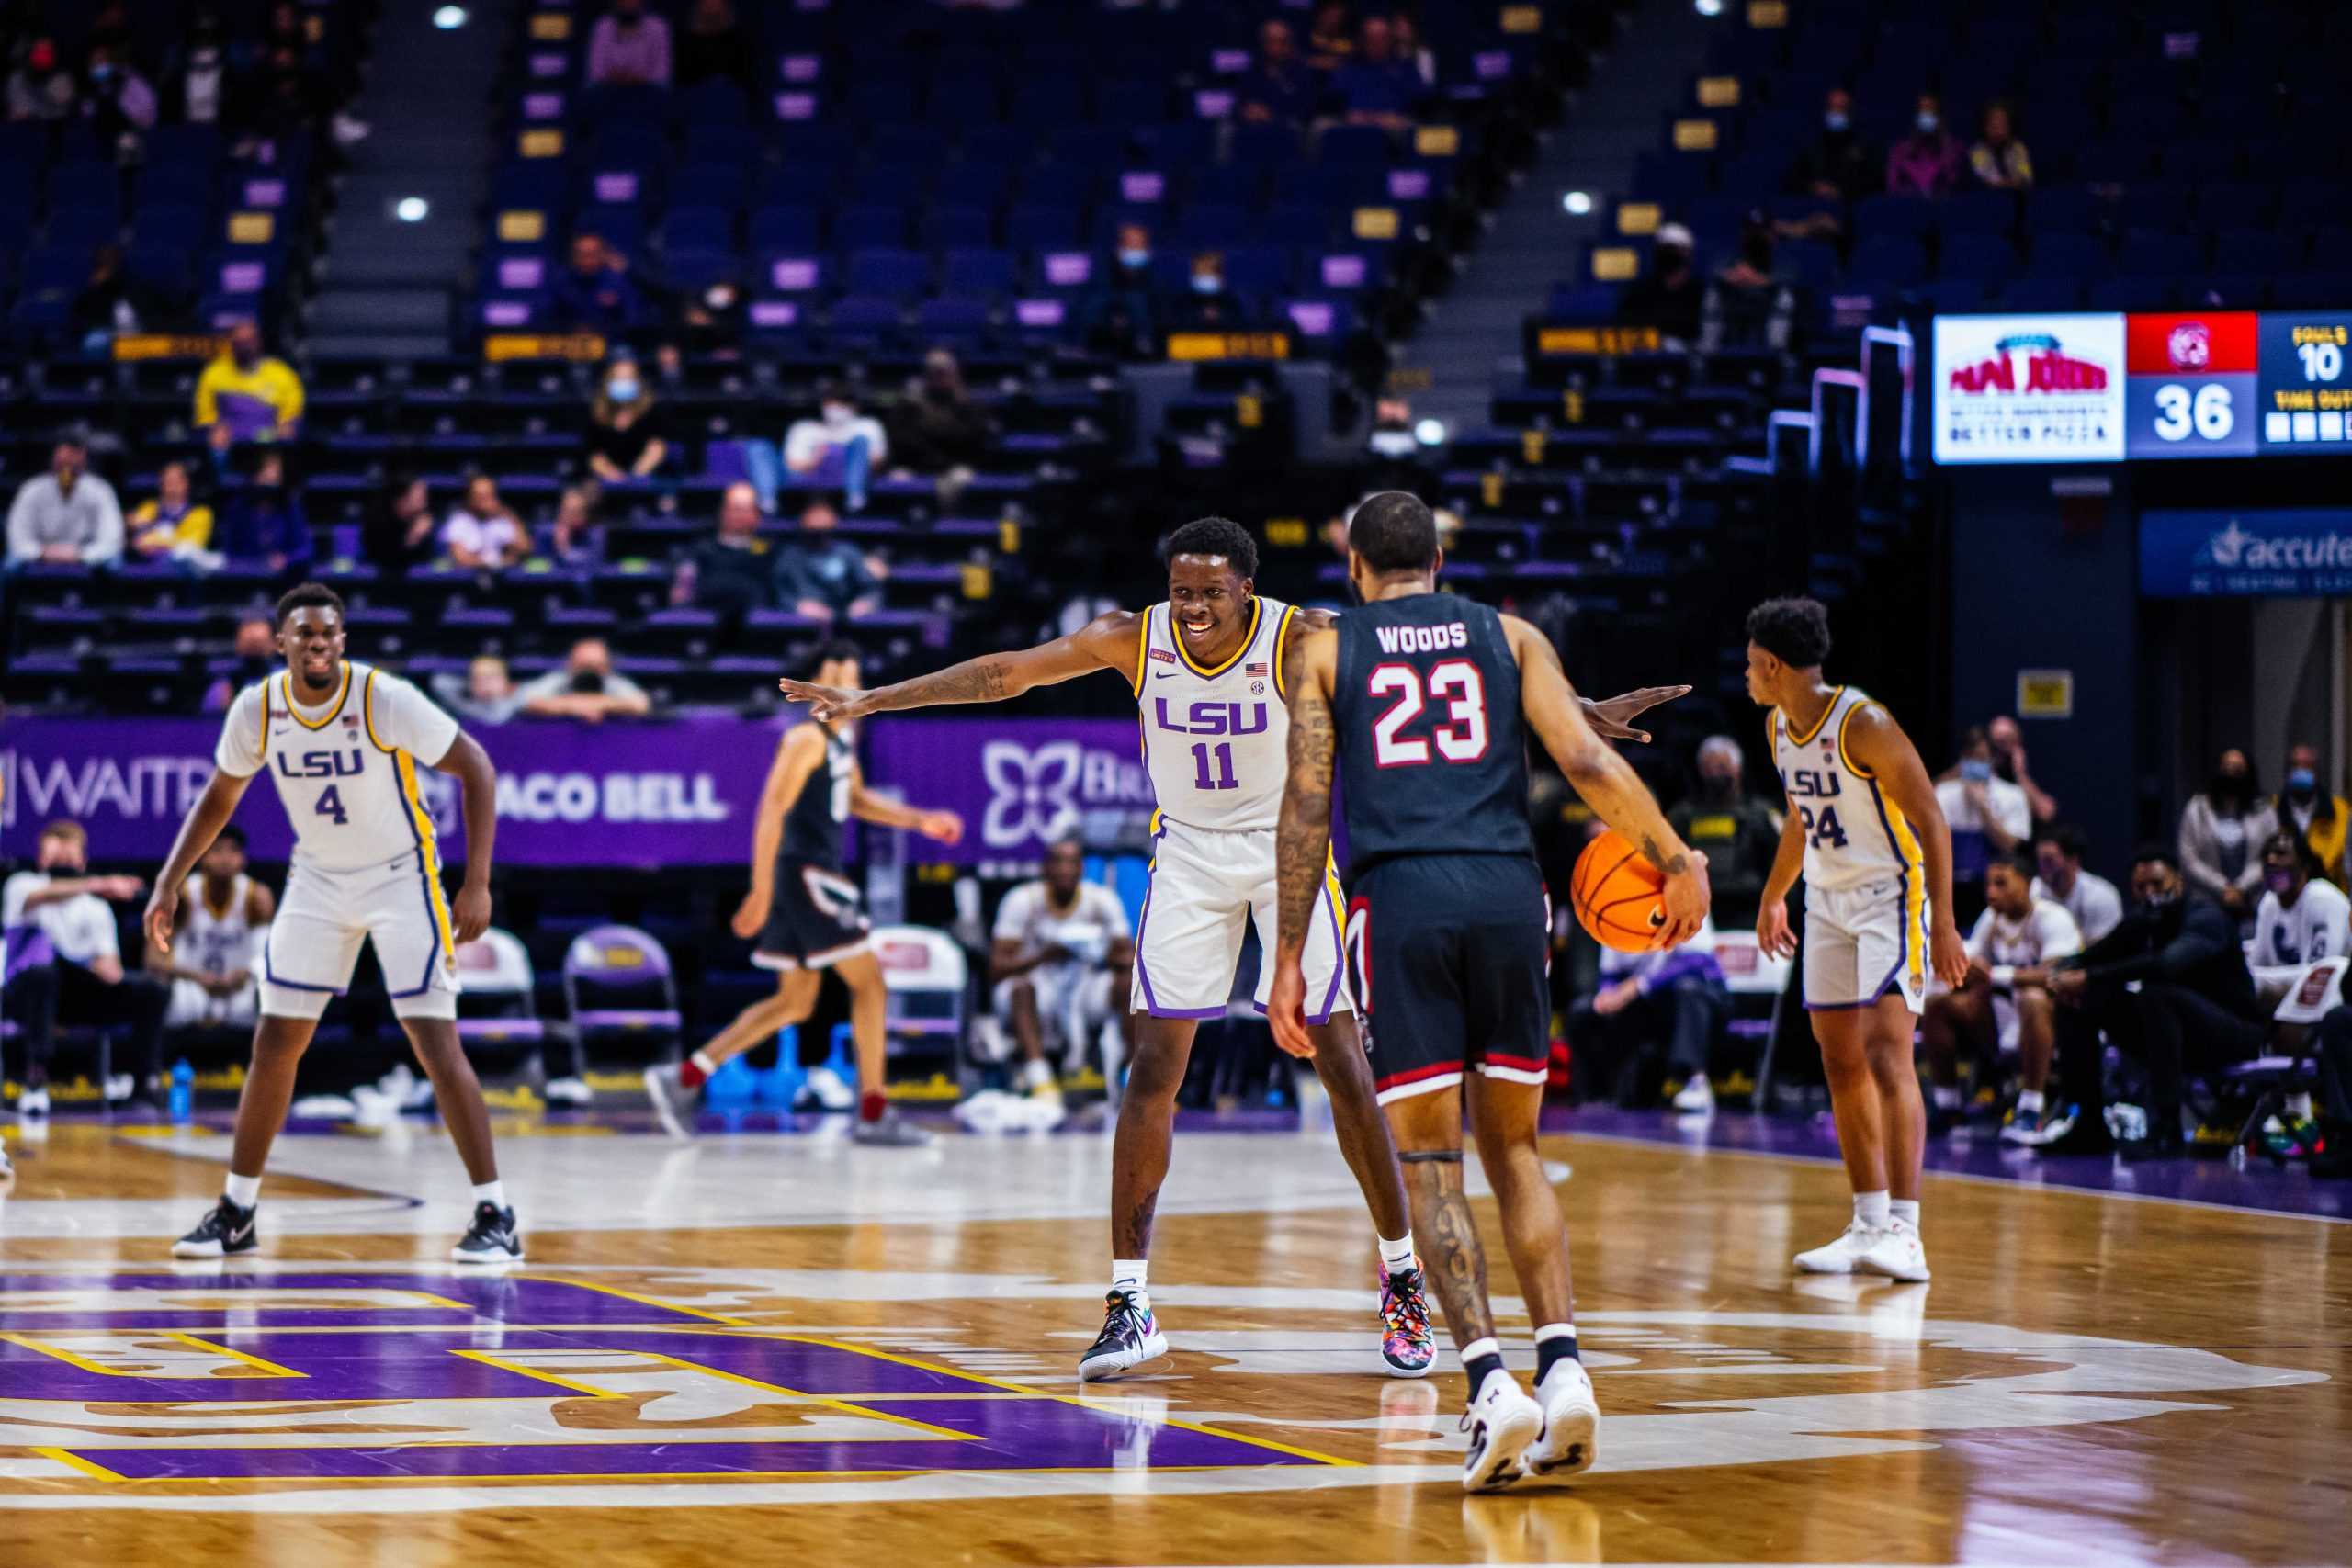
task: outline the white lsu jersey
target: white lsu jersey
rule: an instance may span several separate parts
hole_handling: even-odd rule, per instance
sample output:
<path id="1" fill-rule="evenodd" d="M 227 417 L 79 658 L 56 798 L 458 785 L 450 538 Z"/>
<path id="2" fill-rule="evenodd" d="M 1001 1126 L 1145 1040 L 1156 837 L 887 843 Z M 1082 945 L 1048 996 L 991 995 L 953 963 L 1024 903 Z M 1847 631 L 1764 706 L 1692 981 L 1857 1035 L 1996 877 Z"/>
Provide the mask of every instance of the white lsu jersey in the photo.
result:
<path id="1" fill-rule="evenodd" d="M 1801 736 L 1777 706 L 1767 719 L 1772 756 L 1786 795 L 1804 831 L 1804 875 L 1809 889 L 1844 890 L 1891 878 L 1905 878 L 1905 905 L 1925 900 L 1923 856 L 1916 835 L 1900 809 L 1882 794 L 1874 776 L 1853 762 L 1845 748 L 1845 730 L 1854 713 L 1871 702 L 1859 689 L 1840 686 L 1820 721 Z"/>
<path id="2" fill-rule="evenodd" d="M 2035 897 L 2025 916 L 2013 920 L 1989 907 L 1982 914 L 1966 944 L 1969 955 L 1989 967 L 2039 967 L 2081 952 L 2083 945 L 2078 926 L 2064 906 L 2047 898 Z"/>
<path id="3" fill-rule="evenodd" d="M 410 683 L 367 666 L 345 662 L 335 697 L 322 708 L 304 711 L 289 699 L 289 675 L 282 671 L 240 694 L 229 711 L 214 761 L 221 772 L 244 778 L 267 768 L 296 837 L 295 862 L 325 871 L 354 871 L 382 865 L 406 853 L 420 852 L 438 874 L 433 824 L 419 787 L 418 768 L 442 760 L 459 733 L 457 723 Z"/>
<path id="4" fill-rule="evenodd" d="M 175 948 L 189 959 L 191 966 L 216 977 L 258 967 L 255 930 L 250 919 L 251 878 L 243 873 L 235 878 L 224 908 L 213 909 L 205 897 L 202 874 L 189 876 L 183 889 L 183 908 L 188 911 L 186 925 L 175 939 Z"/>
<path id="5" fill-rule="evenodd" d="M 1277 827 L 1286 775 L 1288 716 L 1283 683 L 1283 643 L 1295 607 L 1261 596 L 1252 600 L 1248 635 L 1234 655 L 1213 669 L 1197 665 L 1174 629 L 1168 604 L 1156 604 L 1145 613 L 1133 678 L 1139 705 L 1144 755 L 1160 816 L 1186 827 L 1218 831 L 1266 830 Z"/>

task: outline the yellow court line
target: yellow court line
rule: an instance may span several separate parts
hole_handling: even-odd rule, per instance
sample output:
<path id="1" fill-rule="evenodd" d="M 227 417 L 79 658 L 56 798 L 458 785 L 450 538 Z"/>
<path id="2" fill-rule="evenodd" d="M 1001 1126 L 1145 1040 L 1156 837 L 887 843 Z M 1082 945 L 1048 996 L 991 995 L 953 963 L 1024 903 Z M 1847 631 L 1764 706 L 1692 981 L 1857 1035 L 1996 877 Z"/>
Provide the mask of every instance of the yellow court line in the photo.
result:
<path id="1" fill-rule="evenodd" d="M 978 1435 L 956 1431 L 910 1418 L 863 1409 L 844 1397 L 836 1398 L 764 1382 L 749 1377 L 654 1352 L 632 1352 L 669 1362 L 681 1368 L 758 1390 L 811 1403 L 854 1415 L 869 1416 L 915 1429 L 926 1435 L 956 1440 L 984 1441 Z M 801 1338 L 792 1342 L 809 1342 Z"/>
<path id="2" fill-rule="evenodd" d="M 755 1328 L 762 1326 L 722 1314 L 664 1302 L 661 1300 L 612 1286 L 542 1274 L 514 1273 L 506 1278 L 567 1285 L 586 1290 L 667 1311 L 678 1313 L 733 1327 Z M 575 1325 L 576 1328 L 594 1328 L 603 1326 L 598 1325 Z"/>
<path id="3" fill-rule="evenodd" d="M 29 1450 L 36 1456 L 56 1461 L 81 1472 L 91 1478 L 109 1483 L 127 1483 L 133 1480 L 83 1458 L 78 1454 L 61 1448 L 40 1447 Z"/>
<path id="4" fill-rule="evenodd" d="M 239 1362 L 260 1370 L 274 1377 L 303 1379 L 310 1375 L 224 1345 L 220 1345 L 182 1331 L 166 1331 L 166 1337 L 197 1348 L 226 1356 Z"/>
<path id="5" fill-rule="evenodd" d="M 62 1450 L 38 1449 L 28 1451 L 72 1466 L 100 1481 L 129 1485 L 187 1484 L 230 1485 L 295 1482 L 314 1485 L 325 1481 L 338 1486 L 367 1484 L 447 1485 L 487 1481 L 571 1482 L 582 1483 L 694 1482 L 700 1483 L 784 1480 L 819 1482 L 865 1479 L 892 1479 L 941 1472 L 926 1467 L 889 1469 L 630 1472 L 520 1472 L 453 1476 L 435 1474 L 343 1476 L 124 1476 Z M 1117 1467 L 1106 1466 L 1008 1467 L 961 1473 L 1108 1475 L 1121 1473 Z M 1240 1467 L 1197 1465 L 1152 1465 L 1150 1473 L 1210 1472 Z M 491 1447 L 497 1444 L 448 1443 L 407 1445 L 415 1449 Z M 695 1444 L 663 1439 L 664 1447 L 691 1447 Z M 1446 1473 L 1445 1466 L 1430 1465 L 1432 1474 Z"/>
<path id="6" fill-rule="evenodd" d="M 624 1399 L 628 1396 L 595 1387 L 554 1373 L 504 1360 L 487 1352 L 467 1349 L 452 1349 L 447 1354 L 556 1386 L 587 1397 L 603 1400 Z M 616 1355 L 630 1353 L 616 1351 Z"/>

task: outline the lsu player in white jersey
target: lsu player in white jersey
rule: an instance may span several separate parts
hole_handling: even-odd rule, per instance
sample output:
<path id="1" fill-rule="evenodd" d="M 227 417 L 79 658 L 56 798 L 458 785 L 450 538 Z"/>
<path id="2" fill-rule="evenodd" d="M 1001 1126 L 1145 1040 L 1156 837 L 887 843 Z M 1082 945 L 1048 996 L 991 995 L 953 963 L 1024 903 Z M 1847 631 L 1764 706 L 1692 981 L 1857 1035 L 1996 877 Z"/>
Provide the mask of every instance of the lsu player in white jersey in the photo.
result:
<path id="1" fill-rule="evenodd" d="M 330 998 L 345 991 L 363 942 L 373 942 L 396 1014 L 412 1043 L 474 1186 L 471 1223 L 452 1255 L 461 1264 L 518 1261 L 523 1248 L 498 1174 L 485 1104 L 457 1033 L 455 947 L 480 938 L 489 924 L 495 773 L 484 750 L 410 682 L 345 660 L 344 604 L 329 587 L 309 582 L 288 592 L 277 605 L 277 644 L 288 668 L 241 693 L 227 713 L 209 782 L 184 821 L 145 913 L 145 934 L 153 951 L 174 951 L 182 887 L 192 867 L 218 838 L 257 773 L 268 772 L 297 838 L 284 897 L 261 952 L 260 1014 L 222 1199 L 173 1250 L 180 1258 L 219 1258 L 249 1252 L 258 1245 L 256 1198 L 268 1151 L 287 1115 L 298 1066 Z M 421 765 L 452 774 L 463 784 L 466 863 L 465 883 L 453 900 L 444 889 L 433 824 L 418 788 Z"/>
<path id="2" fill-rule="evenodd" d="M 1969 967 L 1952 907 L 1950 835 L 1931 783 L 1911 742 L 1885 709 L 1851 686 L 1829 686 L 1821 674 L 1830 646 L 1826 610 L 1811 598 L 1768 600 L 1747 616 L 1747 688 L 1752 700 L 1770 709 L 1767 739 L 1789 806 L 1776 859 L 1762 895 L 1758 927 L 1759 947 L 1777 957 L 1797 952 L 1785 897 L 1802 872 L 1807 887 L 1802 967 L 1804 999 L 1821 1052 L 1842 1155 L 1853 1192 L 1853 1219 L 1837 1240 L 1797 1256 L 1798 1269 L 1819 1273 L 1871 1272 L 1915 1282 L 1929 1277 L 1919 1229 L 1918 1193 L 1927 1123 L 1913 1053 L 1914 1021 L 1924 1007 L 1930 975 L 1958 987 Z"/>
<path id="3" fill-rule="evenodd" d="M 166 979 L 171 987 L 165 1023 L 168 1030 L 253 1025 L 257 1012 L 261 947 L 276 910 L 276 897 L 267 886 L 246 874 L 246 835 L 232 823 L 225 828 L 199 861 L 199 872 L 186 881 L 176 917 L 174 952 L 150 951 L 146 968 Z"/>
<path id="4" fill-rule="evenodd" d="M 783 681 L 781 689 L 828 722 L 946 704 L 993 703 L 1104 669 L 1126 680 L 1139 705 L 1145 755 L 1156 795 L 1153 871 L 1137 929 L 1130 1008 L 1137 1016 L 1134 1055 L 1114 1134 L 1111 1228 L 1112 1276 L 1103 1331 L 1080 1361 L 1080 1379 L 1109 1378 L 1166 1352 L 1148 1295 L 1148 1255 L 1158 1194 L 1169 1167 L 1175 1105 L 1198 1021 L 1225 1014 L 1247 922 L 1256 922 L 1262 953 L 1274 951 L 1275 836 L 1287 766 L 1286 671 L 1300 637 L 1335 624 L 1330 615 L 1255 594 L 1256 542 L 1238 524 L 1212 516 L 1183 525 L 1162 543 L 1170 597 L 1140 612 L 1112 611 L 1076 633 L 1028 649 L 987 656 L 867 693 Z M 1326 908 L 1303 954 L 1315 1068 L 1329 1096 L 1340 1145 L 1371 1210 L 1383 1258 L 1383 1357 L 1394 1376 L 1420 1377 L 1433 1363 L 1434 1343 L 1399 1170 L 1344 986 L 1335 877 L 1327 877 Z M 1632 735 L 1624 721 L 1681 688 L 1636 693 L 1595 709 L 1605 734 Z M 1261 963 L 1256 1001 L 1264 1008 L 1274 965 Z"/>

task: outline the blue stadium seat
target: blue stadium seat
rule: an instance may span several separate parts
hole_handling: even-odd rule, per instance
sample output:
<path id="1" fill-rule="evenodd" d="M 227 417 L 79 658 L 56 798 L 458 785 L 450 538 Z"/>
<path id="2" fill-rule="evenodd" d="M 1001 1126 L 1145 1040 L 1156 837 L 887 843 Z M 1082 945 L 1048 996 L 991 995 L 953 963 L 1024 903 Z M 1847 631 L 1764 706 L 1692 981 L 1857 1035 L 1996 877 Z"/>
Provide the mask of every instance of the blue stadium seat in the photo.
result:
<path id="1" fill-rule="evenodd" d="M 2040 234 L 2034 239 L 2027 272 L 2032 278 L 2064 278 L 2085 283 L 2104 277 L 2109 269 L 2106 243 L 2092 234 L 2061 231 Z"/>
<path id="2" fill-rule="evenodd" d="M 2119 276 L 2134 277 L 2185 278 L 2203 270 L 2204 263 L 2200 243 L 2189 236 L 2161 231 L 2133 229 L 2127 233 L 2116 254 L 2116 270 Z"/>
<path id="3" fill-rule="evenodd" d="M 991 213 L 986 206 L 940 205 L 927 209 L 921 223 L 922 243 L 926 249 L 944 250 L 955 247 L 987 246 L 992 243 L 994 226 Z"/>
<path id="4" fill-rule="evenodd" d="M 685 127 L 682 164 L 686 166 L 720 164 L 748 168 L 760 155 L 759 135 L 748 126 L 694 121 Z"/>
<path id="5" fill-rule="evenodd" d="M 673 208 L 707 208 L 736 212 L 743 208 L 747 192 L 748 173 L 742 165 L 720 162 L 682 164 L 668 179 L 668 199 Z"/>
<path id="6" fill-rule="evenodd" d="M 831 242 L 839 250 L 904 247 L 909 238 L 908 213 L 902 207 L 867 204 L 843 209 L 834 217 Z"/>
<path id="7" fill-rule="evenodd" d="M 999 83 L 992 77 L 977 74 L 944 73 L 934 79 L 930 93 L 928 118 L 933 123 L 962 125 L 991 124 L 1001 118 L 1003 101 Z"/>
<path id="8" fill-rule="evenodd" d="M 675 207 L 664 217 L 659 230 L 659 249 L 673 255 L 680 252 L 729 252 L 734 246 L 734 224 L 728 211 L 709 207 Z"/>
<path id="9" fill-rule="evenodd" d="M 821 227 L 817 210 L 802 206 L 763 207 L 751 214 L 748 229 L 751 247 L 756 252 L 782 251 L 812 252 L 820 244 Z"/>
<path id="10" fill-rule="evenodd" d="M 750 106 L 741 89 L 733 81 L 713 76 L 679 92 L 675 100 L 676 118 L 682 126 L 747 126 L 750 119 Z"/>
<path id="11" fill-rule="evenodd" d="M 1026 200 L 1012 207 L 1005 218 L 1004 241 L 1008 247 L 1019 251 L 1079 248 L 1081 244 L 1082 217 L 1077 206 Z"/>
<path id="12" fill-rule="evenodd" d="M 739 259 L 731 249 L 676 247 L 665 251 L 663 269 L 664 280 L 671 288 L 688 294 L 698 294 L 720 283 L 739 279 L 741 270 Z"/>
<path id="13" fill-rule="evenodd" d="M 2061 312 L 2081 309 L 2084 301 L 2084 288 L 2078 281 L 2066 278 L 2030 278 L 2012 281 L 2000 291 L 1997 302 L 2002 310 L 2021 313 Z"/>
<path id="14" fill-rule="evenodd" d="M 763 251 L 760 256 L 756 283 L 763 291 L 787 297 L 811 297 L 830 291 L 831 271 L 823 258 L 814 254 L 793 251 Z"/>
<path id="15" fill-rule="evenodd" d="M 2229 229 L 2216 234 L 2214 243 L 2213 267 L 2216 274 L 2268 276 L 2288 270 L 2294 260 L 2283 237 L 2274 229 Z"/>
<path id="16" fill-rule="evenodd" d="M 927 301 L 916 310 L 915 329 L 923 343 L 944 343 L 955 347 L 967 347 L 981 343 L 990 331 L 990 309 L 986 301 L 966 297 L 945 296 Z"/>
<path id="17" fill-rule="evenodd" d="M 956 247 L 945 251 L 942 270 L 942 287 L 944 293 L 983 299 L 999 299 L 1011 294 L 1016 285 L 1017 272 L 1012 254 L 1006 251 L 977 247 Z"/>
<path id="18" fill-rule="evenodd" d="M 2002 190 L 1984 189 L 1959 192 L 1941 202 L 1936 214 L 1937 226 L 1943 234 L 2008 234 L 2016 225 L 2018 205 L 2015 194 Z"/>
<path id="19" fill-rule="evenodd" d="M 1919 197 L 1884 194 L 1865 197 L 1854 205 L 1853 233 L 1861 243 L 1879 237 L 1923 240 L 1934 224 L 1939 205 Z"/>
<path id="20" fill-rule="evenodd" d="M 1958 278 L 1948 276 L 1918 287 L 1916 295 L 1924 313 L 1954 313 L 1982 310 L 1990 297 L 1991 291 L 1982 283 L 1973 278 Z"/>
<path id="21" fill-rule="evenodd" d="M 2091 192 L 2077 186 L 2037 187 L 2026 196 L 2025 232 L 2030 242 L 2053 233 L 2086 233 L 2097 228 L 2099 223 L 2098 203 Z"/>
<path id="22" fill-rule="evenodd" d="M 836 345 L 874 346 L 894 340 L 902 330 L 903 311 L 898 300 L 850 295 L 836 302 L 827 317 L 826 334 Z"/>
<path id="23" fill-rule="evenodd" d="M 930 265 L 919 252 L 895 247 L 865 247 L 849 252 L 843 275 L 846 288 L 851 294 L 909 301 L 928 290 Z"/>
<path id="24" fill-rule="evenodd" d="M 1989 290 L 1998 288 L 2018 270 L 2018 259 L 2015 249 L 2004 235 L 1986 233 L 1959 233 L 1947 235 L 1941 243 L 1938 274 L 1944 279 L 1974 281 Z"/>
<path id="25" fill-rule="evenodd" d="M 1081 85 L 1082 75 L 1035 70 L 1015 78 L 1007 101 L 1008 118 L 1016 124 L 1034 127 L 1064 126 L 1089 119 Z"/>
<path id="26" fill-rule="evenodd" d="M 1883 234 L 1864 240 L 1857 246 L 1849 267 L 1849 279 L 1856 283 L 1906 288 L 1923 280 L 1927 265 L 1924 247 L 1918 240 L 1905 236 Z"/>

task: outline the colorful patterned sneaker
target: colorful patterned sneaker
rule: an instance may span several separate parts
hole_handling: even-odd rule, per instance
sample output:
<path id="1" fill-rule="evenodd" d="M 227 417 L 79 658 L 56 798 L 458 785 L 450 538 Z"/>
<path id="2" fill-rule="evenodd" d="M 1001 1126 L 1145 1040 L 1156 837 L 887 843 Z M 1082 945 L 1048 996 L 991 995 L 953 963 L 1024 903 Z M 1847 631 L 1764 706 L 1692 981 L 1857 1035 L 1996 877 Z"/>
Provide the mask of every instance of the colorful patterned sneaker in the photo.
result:
<path id="1" fill-rule="evenodd" d="M 1111 1378 L 1167 1353 L 1168 1345 L 1146 1300 L 1141 1305 L 1130 1293 L 1114 1289 L 1106 1297 L 1106 1319 L 1099 1337 L 1080 1359 L 1079 1373 L 1081 1382 Z"/>
<path id="2" fill-rule="evenodd" d="M 1393 1377 L 1421 1378 L 1430 1371 L 1435 1358 L 1434 1337 L 1425 1292 L 1425 1277 L 1417 1257 L 1412 1266 L 1390 1275 L 1383 1266 L 1380 1313 L 1383 1325 L 1382 1355 Z"/>

